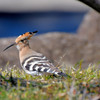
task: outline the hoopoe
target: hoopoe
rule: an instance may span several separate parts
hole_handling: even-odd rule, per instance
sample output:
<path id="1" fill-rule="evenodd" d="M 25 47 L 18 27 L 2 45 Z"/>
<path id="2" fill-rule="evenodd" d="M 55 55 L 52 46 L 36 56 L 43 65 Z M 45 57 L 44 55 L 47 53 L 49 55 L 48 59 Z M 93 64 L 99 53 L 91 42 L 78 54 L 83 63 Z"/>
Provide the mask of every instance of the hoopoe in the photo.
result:
<path id="1" fill-rule="evenodd" d="M 39 53 L 36 53 L 38 52 L 32 50 L 29 45 L 29 40 L 33 35 L 34 37 L 35 32 L 36 33 L 38 32 L 36 31 L 32 32 L 27 32 L 23 34 L 16 38 L 15 42 L 9 46 L 4 49 L 3 51 L 4 51 L 13 46 L 16 45 L 16 46 L 19 51 L 19 55 L 20 63 L 22 67 L 25 72 L 32 75 L 32 76 L 36 75 L 51 74 L 59 76 L 63 76 L 67 77 L 68 76 L 68 77 L 70 76 L 66 74 L 62 72 L 49 61 L 43 54 Z"/>

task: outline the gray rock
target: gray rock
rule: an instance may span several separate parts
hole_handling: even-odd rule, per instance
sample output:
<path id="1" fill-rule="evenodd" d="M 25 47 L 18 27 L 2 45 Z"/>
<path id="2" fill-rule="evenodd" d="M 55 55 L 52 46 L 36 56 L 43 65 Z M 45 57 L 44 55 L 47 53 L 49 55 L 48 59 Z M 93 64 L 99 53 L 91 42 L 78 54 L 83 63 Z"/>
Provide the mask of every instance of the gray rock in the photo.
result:
<path id="1" fill-rule="evenodd" d="M 65 67 L 68 65 L 73 65 L 81 60 L 83 60 L 83 65 L 84 67 L 88 67 L 88 64 L 92 63 L 96 63 L 96 62 L 100 61 L 100 25 L 100 15 L 97 13 L 93 11 L 90 11 L 85 17 L 82 24 L 79 29 L 78 34 L 72 35 L 73 34 L 64 33 L 54 32 L 41 35 L 34 37 L 30 40 L 30 44 L 32 49 L 38 52 L 42 53 L 46 56 L 53 62 L 54 62 L 55 66 L 59 65 L 63 63 L 65 63 Z M 8 50 L 4 52 L 2 52 L 3 49 L 10 44 L 14 42 L 15 38 L 3 38 L 5 39 L 0 39 L 0 46 L 1 44 L 0 51 L 1 51 L 0 56 L 1 59 L 0 62 L 1 67 L 7 66 L 6 65 L 9 60 L 9 66 L 14 66 L 12 65 L 20 66 L 19 61 L 17 48 L 13 47 Z"/>
<path id="2" fill-rule="evenodd" d="M 87 64 L 90 63 L 98 63 L 96 62 L 100 61 L 100 14 L 94 11 L 90 11 L 85 17 L 81 26 L 80 27 L 77 35 L 78 35 L 80 39 L 83 39 L 87 41 L 87 45 L 85 45 L 84 50 L 85 50 L 84 53 L 84 58 Z"/>
<path id="3" fill-rule="evenodd" d="M 59 65 L 63 63 L 63 62 L 68 65 L 70 65 L 74 64 L 78 61 L 82 59 L 83 55 L 83 50 L 82 52 L 84 45 L 85 47 L 86 41 L 84 41 L 80 39 L 75 35 L 73 35 L 65 33 L 60 33 L 56 32 L 54 33 L 50 33 L 34 37 L 30 40 L 30 44 L 32 49 L 38 52 L 42 53 L 46 56 L 54 63 L 56 64 L 54 65 Z M 14 47 L 11 48 L 6 51 L 1 53 L 0 58 L 1 58 L 0 63 L 2 66 L 6 66 L 4 65 L 9 61 L 10 64 L 8 65 L 15 65 L 20 66 L 19 63 L 18 52 L 16 48 Z M 8 38 L 6 39 L 0 39 L 1 46 L 0 51 L 1 51 L 7 46 L 12 43 L 15 39 L 16 38 L 10 39 L 12 38 Z"/>

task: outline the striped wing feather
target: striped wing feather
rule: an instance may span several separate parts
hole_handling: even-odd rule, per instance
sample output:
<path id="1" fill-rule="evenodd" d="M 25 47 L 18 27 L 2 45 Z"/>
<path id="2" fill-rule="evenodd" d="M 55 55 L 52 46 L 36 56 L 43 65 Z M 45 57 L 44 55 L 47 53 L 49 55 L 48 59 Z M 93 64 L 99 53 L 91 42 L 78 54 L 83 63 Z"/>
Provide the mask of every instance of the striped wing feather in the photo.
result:
<path id="1" fill-rule="evenodd" d="M 46 57 L 42 55 L 38 56 L 36 55 L 32 55 L 34 56 L 31 56 L 25 59 L 22 64 L 23 69 L 24 69 L 31 73 L 31 72 L 35 71 L 33 72 L 44 73 L 50 73 L 57 74 L 61 72 L 57 69 L 59 68 L 54 67 L 54 66 Z"/>

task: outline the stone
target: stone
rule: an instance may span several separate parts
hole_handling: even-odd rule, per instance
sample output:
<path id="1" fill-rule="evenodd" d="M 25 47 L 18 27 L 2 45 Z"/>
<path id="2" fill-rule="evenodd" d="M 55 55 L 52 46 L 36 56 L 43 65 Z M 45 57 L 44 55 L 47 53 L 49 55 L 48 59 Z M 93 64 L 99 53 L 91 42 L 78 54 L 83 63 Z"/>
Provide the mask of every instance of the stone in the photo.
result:
<path id="1" fill-rule="evenodd" d="M 30 45 L 32 49 L 38 52 L 42 53 L 50 59 L 55 65 L 56 66 L 63 64 L 66 68 L 69 64 L 69 66 L 74 66 L 74 64 L 75 64 L 81 60 L 83 60 L 82 67 L 88 67 L 89 64 L 98 63 L 96 62 L 100 61 L 100 16 L 97 12 L 93 11 L 90 11 L 84 18 L 84 19 L 79 29 L 77 34 L 72 34 L 57 32 L 53 32 L 41 35 L 38 35 L 34 37 L 30 40 Z M 8 49 L 7 51 L 3 52 L 2 51 L 3 49 L 9 45 L 14 42 L 15 38 L 3 38 L 1 39 L 0 40 L 0 52 L 1 50 L 0 57 L 0 63 L 1 67 L 10 66 L 10 67 L 14 65 L 15 65 L 21 68 L 20 65 L 19 61 L 18 52 L 16 48 L 14 47 Z M 10 64 L 6 65 L 8 61 L 9 63 Z"/>

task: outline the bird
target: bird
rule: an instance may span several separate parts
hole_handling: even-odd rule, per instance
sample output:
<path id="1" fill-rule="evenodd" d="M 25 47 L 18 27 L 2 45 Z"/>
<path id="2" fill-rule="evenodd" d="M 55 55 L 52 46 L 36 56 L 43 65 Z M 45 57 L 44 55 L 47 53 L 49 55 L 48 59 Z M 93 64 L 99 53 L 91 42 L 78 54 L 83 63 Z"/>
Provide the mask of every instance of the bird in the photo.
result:
<path id="1" fill-rule="evenodd" d="M 54 65 L 48 58 L 41 53 L 35 52 L 37 51 L 32 50 L 29 44 L 29 39 L 30 41 L 31 37 L 35 35 L 38 31 L 33 31 L 35 32 L 27 32 L 19 36 L 15 39 L 15 42 L 5 48 L 3 51 L 5 51 L 9 48 L 15 45 L 17 48 L 19 52 L 19 56 L 20 62 L 22 68 L 26 73 L 31 75 L 33 76 L 38 75 L 42 75 L 46 74 L 58 76 L 71 77 L 65 73 L 64 73 L 61 71 L 56 67 Z"/>

